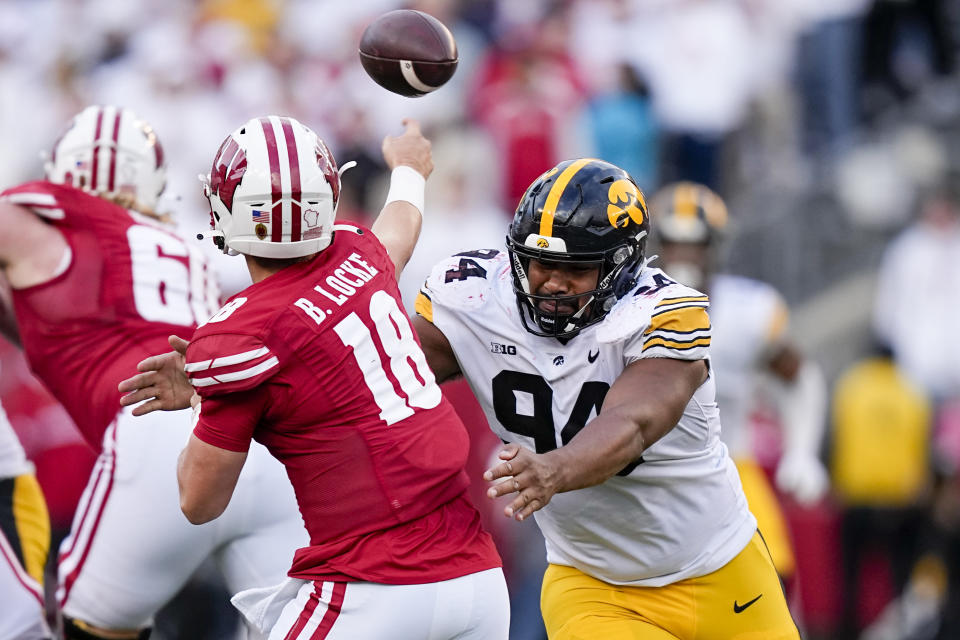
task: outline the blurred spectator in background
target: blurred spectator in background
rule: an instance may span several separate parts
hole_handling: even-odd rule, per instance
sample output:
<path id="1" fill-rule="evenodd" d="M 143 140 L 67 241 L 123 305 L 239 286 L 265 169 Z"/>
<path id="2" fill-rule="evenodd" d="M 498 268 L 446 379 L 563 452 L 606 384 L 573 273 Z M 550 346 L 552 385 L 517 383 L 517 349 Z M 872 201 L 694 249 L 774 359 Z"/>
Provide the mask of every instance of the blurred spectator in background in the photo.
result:
<path id="1" fill-rule="evenodd" d="M 617 68 L 617 84 L 610 89 L 597 91 L 590 99 L 585 110 L 586 123 L 585 127 L 593 145 L 595 156 L 622 167 L 645 189 L 654 189 L 658 182 L 659 160 L 659 131 L 652 112 L 649 90 L 644 81 L 633 67 L 627 64 L 620 64 Z"/>
<path id="2" fill-rule="evenodd" d="M 921 198 L 918 218 L 890 243 L 880 267 L 874 312 L 874 327 L 883 344 L 889 348 L 899 370 L 932 401 L 929 445 L 932 450 L 931 468 L 933 481 L 930 516 L 920 551 L 924 555 L 915 568 L 908 585 L 902 579 L 896 585 L 903 593 L 884 615 L 873 638 L 882 639 L 881 631 L 892 629 L 899 633 L 937 621 L 945 596 L 947 601 L 939 637 L 955 637 L 960 630 L 960 616 L 955 605 L 960 604 L 960 572 L 956 570 L 960 543 L 960 493 L 957 486 L 960 463 L 960 410 L 960 350 L 949 337 L 955 330 L 960 307 L 960 177 L 951 172 Z M 948 583 L 951 591 L 943 596 Z"/>
<path id="3" fill-rule="evenodd" d="M 861 572 L 870 553 L 880 548 L 888 565 L 894 594 L 902 593 L 916 559 L 931 487 L 929 455 L 932 408 L 926 393 L 904 376 L 884 349 L 880 347 L 876 354 L 852 365 L 837 380 L 833 398 L 831 466 L 833 484 L 843 510 L 841 516 L 841 544 L 843 575 L 843 608 L 841 622 L 842 638 L 855 638 L 864 625 L 859 605 L 863 579 Z M 896 638 L 907 637 L 908 626 L 895 606 L 880 624 L 897 633 Z M 940 576 L 935 592 L 938 599 L 942 596 L 945 587 L 942 567 L 935 573 L 929 573 L 930 577 Z"/>
<path id="4" fill-rule="evenodd" d="M 784 434 L 784 447 L 775 475 L 777 487 L 807 506 L 821 499 L 828 487 L 827 474 L 819 456 L 825 422 L 826 390 L 820 366 L 802 354 L 788 332 L 788 308 L 779 293 L 767 283 L 722 273 L 721 250 L 729 215 L 723 201 L 704 185 L 686 182 L 668 184 L 654 196 L 651 206 L 652 226 L 663 270 L 669 277 L 710 295 L 711 363 L 716 375 L 717 397 L 723 428 L 721 435 L 737 466 L 749 505 L 757 521 L 781 577 L 789 581 L 797 568 L 787 524 L 765 473 L 755 459 L 756 449 L 751 430 L 751 415 L 758 405 L 758 383 L 762 378 L 772 388 Z"/>
<path id="5" fill-rule="evenodd" d="M 659 7 L 659 11 L 642 28 L 643 46 L 636 47 L 633 53 L 640 70 L 650 83 L 656 117 L 664 129 L 664 180 L 688 180 L 704 184 L 715 190 L 721 186 L 721 152 L 727 137 L 745 121 L 755 91 L 751 76 L 752 54 L 750 31 L 741 3 L 706 0 L 677 0 Z"/>
<path id="6" fill-rule="evenodd" d="M 568 8 L 562 2 L 540 3 L 524 12 L 517 8 L 507 10 L 508 3 L 501 4 L 504 13 L 494 45 L 479 66 L 468 103 L 470 116 L 489 134 L 496 146 L 501 174 L 498 179 L 503 184 L 503 198 L 500 204 L 508 212 L 513 211 L 529 184 L 558 160 L 569 155 L 578 146 L 573 139 L 577 133 L 569 122 L 579 113 L 587 92 L 567 48 L 570 28 Z"/>
<path id="7" fill-rule="evenodd" d="M 954 0 L 876 0 L 864 23 L 865 88 L 864 115 L 871 119 L 883 114 L 885 109 L 902 104 L 912 96 L 928 87 L 932 88 L 935 98 L 957 105 L 956 78 L 950 81 L 957 68 L 958 24 L 958 6 Z"/>
<path id="8" fill-rule="evenodd" d="M 955 331 L 960 311 L 960 189 L 960 175 L 952 175 L 923 197 L 918 218 L 890 243 L 880 266 L 873 318 L 875 329 L 881 341 L 890 347 L 895 361 L 911 379 L 938 403 L 960 396 L 960 343 L 947 338 Z"/>
<path id="9" fill-rule="evenodd" d="M 798 75 L 801 92 L 803 137 L 804 151 L 820 162 L 831 159 L 852 146 L 857 127 L 859 104 L 858 93 L 861 77 L 861 29 L 862 17 L 874 0 L 801 0 L 797 3 L 802 15 L 804 29 L 798 44 Z"/>

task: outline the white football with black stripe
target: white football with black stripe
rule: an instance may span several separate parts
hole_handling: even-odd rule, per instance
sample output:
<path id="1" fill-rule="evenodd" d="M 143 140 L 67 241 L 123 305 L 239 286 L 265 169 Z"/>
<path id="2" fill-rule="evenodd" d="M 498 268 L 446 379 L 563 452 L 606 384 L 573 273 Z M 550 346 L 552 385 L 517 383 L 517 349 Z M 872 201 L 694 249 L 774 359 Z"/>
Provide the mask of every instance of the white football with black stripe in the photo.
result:
<path id="1" fill-rule="evenodd" d="M 365 30 L 361 38 L 359 49 L 361 63 L 368 75 L 378 84 L 391 92 L 410 97 L 419 97 L 431 92 L 442 86 L 453 76 L 458 64 L 458 56 L 456 44 L 452 34 L 439 20 L 423 12 L 405 9 L 388 12 L 375 19 Z"/>

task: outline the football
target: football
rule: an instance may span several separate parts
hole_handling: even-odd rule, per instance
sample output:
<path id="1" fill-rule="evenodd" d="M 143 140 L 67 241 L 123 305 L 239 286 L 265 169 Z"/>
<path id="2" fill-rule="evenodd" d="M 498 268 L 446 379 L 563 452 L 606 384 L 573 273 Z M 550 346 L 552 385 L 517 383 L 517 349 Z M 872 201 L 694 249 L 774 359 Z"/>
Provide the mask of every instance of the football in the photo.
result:
<path id="1" fill-rule="evenodd" d="M 434 17 L 416 10 L 395 10 L 379 16 L 366 28 L 360 40 L 359 54 L 362 65 L 369 76 L 378 84 L 391 92 L 410 97 L 420 97 L 435 90 L 444 84 L 453 76 L 458 64 L 458 55 L 455 40 L 447 27 Z"/>

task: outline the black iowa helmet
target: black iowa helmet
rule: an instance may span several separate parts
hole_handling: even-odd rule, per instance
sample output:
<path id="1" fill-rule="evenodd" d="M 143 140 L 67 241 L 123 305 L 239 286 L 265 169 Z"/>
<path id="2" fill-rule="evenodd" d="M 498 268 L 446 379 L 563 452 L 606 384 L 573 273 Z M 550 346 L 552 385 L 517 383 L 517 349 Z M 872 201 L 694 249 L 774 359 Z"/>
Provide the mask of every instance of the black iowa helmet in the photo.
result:
<path id="1" fill-rule="evenodd" d="M 537 335 L 564 338 L 572 337 L 582 329 L 601 320 L 619 297 L 630 289 L 643 262 L 645 244 L 649 229 L 649 217 L 642 192 L 626 172 L 615 165 L 596 159 L 585 158 L 562 162 L 536 179 L 522 197 L 509 230 L 507 245 L 512 265 L 514 285 L 522 320 L 527 330 Z M 598 285 L 593 291 L 577 295 L 557 296 L 538 295 L 529 289 L 528 269 L 530 259 L 546 262 L 561 262 L 599 266 Z M 578 304 L 577 300 L 589 295 L 588 301 L 572 314 L 559 314 L 560 304 L 553 305 L 554 311 L 539 309 L 538 303 L 545 300 Z"/>

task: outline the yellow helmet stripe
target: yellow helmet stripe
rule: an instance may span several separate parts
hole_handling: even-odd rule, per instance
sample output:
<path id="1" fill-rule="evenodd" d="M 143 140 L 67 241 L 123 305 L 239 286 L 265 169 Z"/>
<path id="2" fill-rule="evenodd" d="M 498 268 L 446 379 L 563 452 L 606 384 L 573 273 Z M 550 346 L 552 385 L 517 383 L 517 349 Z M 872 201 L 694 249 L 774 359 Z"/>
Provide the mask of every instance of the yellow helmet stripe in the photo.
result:
<path id="1" fill-rule="evenodd" d="M 560 175 L 548 193 L 541 217 L 539 233 L 542 236 L 552 237 L 552 230 L 554 217 L 557 206 L 567 185 L 574 175 L 583 167 L 593 159 L 586 158 L 573 161 Z"/>

